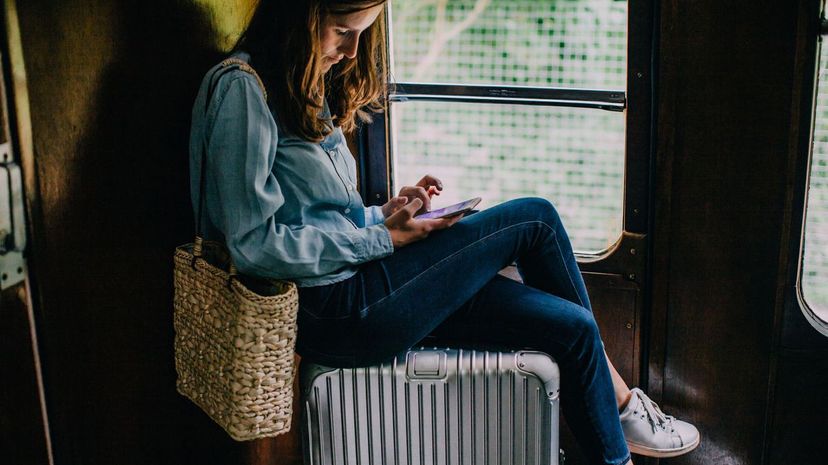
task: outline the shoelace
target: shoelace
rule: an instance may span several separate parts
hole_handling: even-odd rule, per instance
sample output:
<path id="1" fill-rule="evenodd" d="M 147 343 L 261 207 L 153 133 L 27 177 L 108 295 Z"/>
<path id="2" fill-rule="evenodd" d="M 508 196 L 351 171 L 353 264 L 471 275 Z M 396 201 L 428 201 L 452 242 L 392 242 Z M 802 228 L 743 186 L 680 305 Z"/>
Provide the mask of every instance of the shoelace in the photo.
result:
<path id="1" fill-rule="evenodd" d="M 648 415 L 650 424 L 655 434 L 657 427 L 667 431 L 673 432 L 672 422 L 675 417 L 664 414 L 660 409 L 657 404 L 650 399 L 639 395 L 640 404 L 643 406 Z"/>

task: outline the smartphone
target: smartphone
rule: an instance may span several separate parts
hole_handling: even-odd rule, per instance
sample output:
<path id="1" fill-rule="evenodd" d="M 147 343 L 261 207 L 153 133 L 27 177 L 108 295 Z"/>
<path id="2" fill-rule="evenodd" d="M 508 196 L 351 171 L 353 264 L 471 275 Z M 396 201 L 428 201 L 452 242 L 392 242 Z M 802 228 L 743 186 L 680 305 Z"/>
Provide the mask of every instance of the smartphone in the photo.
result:
<path id="1" fill-rule="evenodd" d="M 430 211 L 414 217 L 417 219 L 433 219 L 446 218 L 464 214 L 471 210 L 481 201 L 480 197 L 475 198 L 446 207 Z"/>

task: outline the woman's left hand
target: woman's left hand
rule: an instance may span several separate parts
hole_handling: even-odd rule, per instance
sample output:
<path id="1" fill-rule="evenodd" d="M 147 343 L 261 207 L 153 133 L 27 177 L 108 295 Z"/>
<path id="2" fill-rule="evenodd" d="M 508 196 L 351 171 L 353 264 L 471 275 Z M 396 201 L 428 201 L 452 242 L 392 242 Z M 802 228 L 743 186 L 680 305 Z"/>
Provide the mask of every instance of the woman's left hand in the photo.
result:
<path id="1" fill-rule="evenodd" d="M 408 202 L 397 200 L 395 205 L 395 199 L 404 198 L 411 200 L 418 197 L 424 205 L 414 214 L 417 215 L 430 211 L 431 207 L 430 203 L 432 196 L 439 195 L 443 188 L 442 182 L 436 177 L 430 175 L 426 175 L 413 186 L 405 186 L 400 189 L 398 196 L 392 199 L 387 204 L 383 206 L 383 214 L 387 218 L 402 206 Z M 385 207 L 392 203 L 393 210 L 389 207 L 388 214 Z"/>

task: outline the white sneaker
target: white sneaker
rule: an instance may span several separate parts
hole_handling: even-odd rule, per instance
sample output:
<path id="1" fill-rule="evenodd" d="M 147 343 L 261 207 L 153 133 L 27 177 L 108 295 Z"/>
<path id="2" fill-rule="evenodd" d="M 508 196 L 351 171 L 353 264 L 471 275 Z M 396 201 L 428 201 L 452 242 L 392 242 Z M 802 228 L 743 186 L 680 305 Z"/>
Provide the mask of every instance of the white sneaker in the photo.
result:
<path id="1" fill-rule="evenodd" d="M 654 402 L 638 388 L 633 388 L 631 397 L 627 405 L 620 414 L 621 425 L 629 448 L 632 453 L 646 456 L 663 458 L 681 455 L 691 451 L 700 444 L 700 436 L 698 431 L 693 425 L 664 414 Z"/>

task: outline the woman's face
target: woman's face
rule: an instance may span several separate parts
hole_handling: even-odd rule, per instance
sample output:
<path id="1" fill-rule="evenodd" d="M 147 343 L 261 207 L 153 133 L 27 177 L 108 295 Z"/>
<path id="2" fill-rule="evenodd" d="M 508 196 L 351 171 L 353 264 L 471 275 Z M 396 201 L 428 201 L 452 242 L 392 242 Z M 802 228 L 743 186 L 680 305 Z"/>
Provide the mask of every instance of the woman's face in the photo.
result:
<path id="1" fill-rule="evenodd" d="M 352 59 L 356 56 L 360 34 L 374 22 L 382 11 L 383 3 L 360 11 L 341 15 L 328 15 L 323 21 L 320 35 L 322 55 L 322 69 L 325 73 L 335 64 L 344 58 Z"/>

